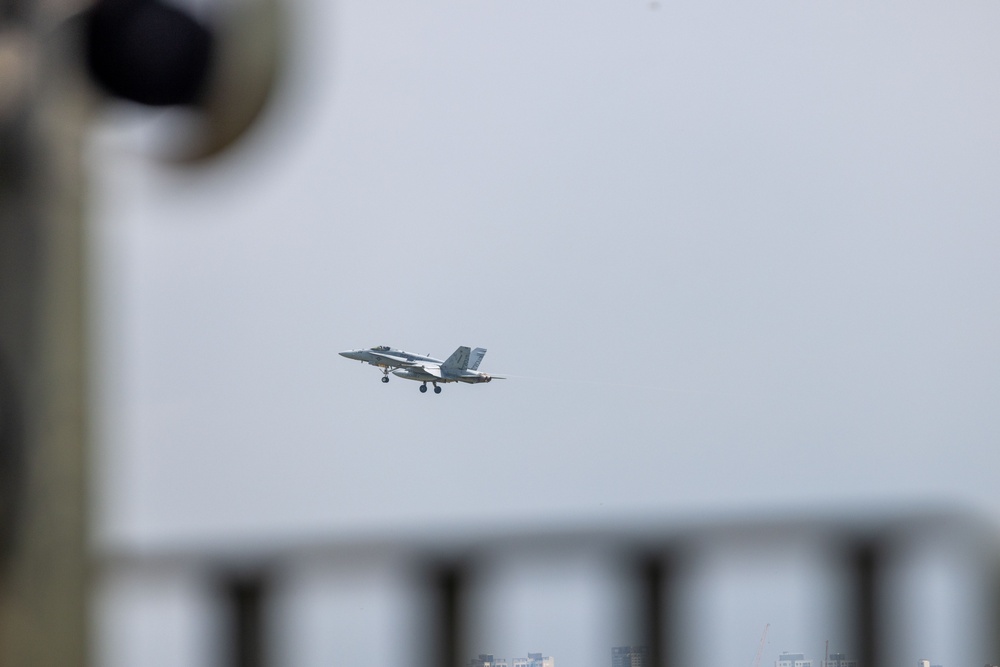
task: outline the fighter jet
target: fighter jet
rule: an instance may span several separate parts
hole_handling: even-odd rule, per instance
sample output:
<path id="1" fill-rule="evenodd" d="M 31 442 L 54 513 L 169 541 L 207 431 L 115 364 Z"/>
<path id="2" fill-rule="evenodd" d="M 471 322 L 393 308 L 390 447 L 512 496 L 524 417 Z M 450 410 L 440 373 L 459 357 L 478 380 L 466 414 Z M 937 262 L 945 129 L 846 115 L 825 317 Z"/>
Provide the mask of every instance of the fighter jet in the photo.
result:
<path id="1" fill-rule="evenodd" d="M 426 393 L 428 382 L 432 384 L 435 393 L 441 393 L 442 389 L 438 383 L 461 382 L 471 384 L 489 382 L 494 379 L 505 379 L 501 377 L 478 372 L 479 365 L 486 353 L 486 349 L 461 346 L 445 361 L 384 346 L 379 346 L 368 349 L 343 351 L 338 354 L 347 358 L 357 360 L 380 368 L 383 374 L 382 383 L 388 383 L 389 373 L 405 379 L 421 382 L 420 393 Z"/>

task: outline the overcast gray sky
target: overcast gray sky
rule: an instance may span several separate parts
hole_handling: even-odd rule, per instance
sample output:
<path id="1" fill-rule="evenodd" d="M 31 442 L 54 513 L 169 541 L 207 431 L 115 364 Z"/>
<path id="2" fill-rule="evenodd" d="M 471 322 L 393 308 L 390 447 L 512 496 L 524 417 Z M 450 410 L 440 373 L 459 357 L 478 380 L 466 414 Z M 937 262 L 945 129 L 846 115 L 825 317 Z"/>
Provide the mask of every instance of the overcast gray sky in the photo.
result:
<path id="1" fill-rule="evenodd" d="M 643 2 L 635 0 L 300 1 L 294 5 L 294 44 L 281 94 L 254 136 L 210 167 L 178 174 L 143 156 L 143 144 L 157 124 L 114 115 L 92 143 L 99 378 L 102 396 L 98 531 L 103 544 L 157 545 L 231 537 L 311 536 L 419 525 L 717 515 L 820 510 L 851 511 L 949 504 L 1000 517 L 1000 269 L 1000 48 L 1000 5 L 995 2 Z M 488 347 L 482 370 L 512 377 L 486 385 L 447 386 L 440 396 L 337 356 L 338 351 L 382 344 L 445 358 L 459 345 Z M 766 619 L 749 629 L 748 665 Z"/>

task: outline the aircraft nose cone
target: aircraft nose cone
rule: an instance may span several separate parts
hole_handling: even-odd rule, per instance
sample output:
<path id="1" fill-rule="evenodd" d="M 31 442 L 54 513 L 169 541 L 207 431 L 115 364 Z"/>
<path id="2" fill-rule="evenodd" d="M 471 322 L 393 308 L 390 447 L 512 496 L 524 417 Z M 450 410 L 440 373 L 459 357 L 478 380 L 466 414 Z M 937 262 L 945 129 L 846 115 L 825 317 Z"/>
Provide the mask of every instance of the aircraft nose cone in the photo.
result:
<path id="1" fill-rule="evenodd" d="M 356 354 L 356 352 L 352 350 L 348 350 L 350 351 L 345 351 L 339 352 L 339 355 L 348 358 L 355 358 Z"/>

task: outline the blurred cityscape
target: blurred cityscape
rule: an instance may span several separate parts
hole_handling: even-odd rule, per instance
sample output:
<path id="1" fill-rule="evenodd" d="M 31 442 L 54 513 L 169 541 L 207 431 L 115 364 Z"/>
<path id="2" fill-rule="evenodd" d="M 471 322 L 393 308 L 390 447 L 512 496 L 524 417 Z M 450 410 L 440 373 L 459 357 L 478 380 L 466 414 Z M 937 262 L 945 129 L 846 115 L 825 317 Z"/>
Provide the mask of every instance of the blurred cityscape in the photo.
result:
<path id="1" fill-rule="evenodd" d="M 541 653 L 528 653 L 526 658 L 514 658 L 509 661 L 504 658 L 498 658 L 491 654 L 480 654 L 468 661 L 468 667 L 555 667 L 555 658 Z M 646 646 L 618 646 L 611 649 L 611 667 L 651 667 L 648 663 L 648 651 Z M 782 652 L 774 662 L 774 667 L 815 667 L 815 661 L 801 653 Z M 844 653 L 829 653 L 825 659 L 820 661 L 820 667 L 858 667 L 858 661 Z M 932 664 L 930 660 L 918 660 L 917 667 L 943 667 L 942 665 Z M 755 667 L 759 664 L 759 659 L 755 659 Z M 999 667 L 988 664 L 983 667 Z"/>
<path id="2" fill-rule="evenodd" d="M 541 653 L 528 653 L 526 658 L 514 658 L 509 662 L 503 658 L 496 658 L 491 654 L 481 654 L 469 661 L 469 667 L 555 667 L 555 659 L 549 656 L 545 656 Z"/>

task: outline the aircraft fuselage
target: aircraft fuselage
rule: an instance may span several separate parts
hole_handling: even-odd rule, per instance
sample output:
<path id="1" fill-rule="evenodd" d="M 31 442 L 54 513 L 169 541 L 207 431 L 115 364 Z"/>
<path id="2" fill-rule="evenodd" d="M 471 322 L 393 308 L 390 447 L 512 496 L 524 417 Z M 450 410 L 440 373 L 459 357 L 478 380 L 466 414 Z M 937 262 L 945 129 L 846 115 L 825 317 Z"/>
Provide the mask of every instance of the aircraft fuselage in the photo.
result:
<path id="1" fill-rule="evenodd" d="M 384 346 L 372 348 L 339 352 L 341 356 L 382 367 L 394 367 L 403 365 L 429 363 L 441 365 L 444 361 L 431 357 L 412 353 Z"/>

